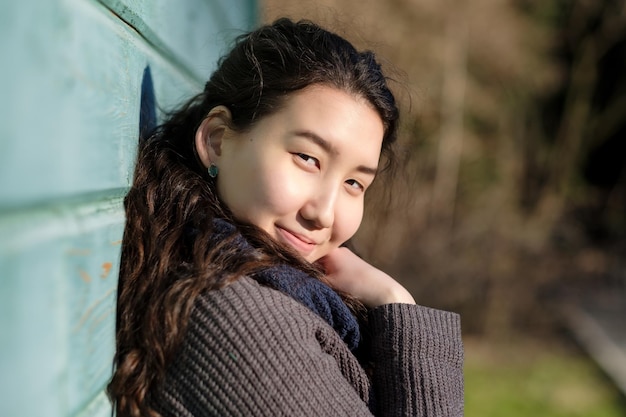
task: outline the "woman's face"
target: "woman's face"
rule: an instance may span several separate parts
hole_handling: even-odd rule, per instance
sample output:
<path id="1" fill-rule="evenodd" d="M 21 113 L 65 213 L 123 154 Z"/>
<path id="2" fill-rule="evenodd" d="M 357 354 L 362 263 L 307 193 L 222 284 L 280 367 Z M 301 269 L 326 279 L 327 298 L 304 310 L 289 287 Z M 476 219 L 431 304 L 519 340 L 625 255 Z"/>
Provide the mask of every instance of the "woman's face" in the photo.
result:
<path id="1" fill-rule="evenodd" d="M 251 130 L 239 133 L 226 128 L 219 144 L 212 144 L 210 158 L 219 168 L 217 183 L 219 195 L 238 220 L 249 222 L 263 229 L 278 241 L 290 246 L 311 262 L 315 262 L 346 241 L 355 234 L 362 220 L 365 191 L 373 181 L 378 165 L 384 131 L 381 118 L 366 100 L 334 88 L 316 85 L 290 95 L 281 110 L 258 121 Z"/>

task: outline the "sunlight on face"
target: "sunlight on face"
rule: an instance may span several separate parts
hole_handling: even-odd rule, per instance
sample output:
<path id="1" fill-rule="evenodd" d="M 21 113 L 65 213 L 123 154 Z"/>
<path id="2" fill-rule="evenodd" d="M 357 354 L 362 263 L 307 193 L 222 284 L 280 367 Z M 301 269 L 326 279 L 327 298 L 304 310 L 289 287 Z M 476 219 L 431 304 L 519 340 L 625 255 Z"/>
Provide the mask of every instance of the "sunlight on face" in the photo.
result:
<path id="1" fill-rule="evenodd" d="M 237 219 L 249 222 L 263 229 L 279 242 L 291 246 L 310 262 L 318 260 L 353 236 L 361 222 L 363 214 L 364 192 L 373 181 L 378 165 L 384 131 L 381 118 L 366 100 L 334 88 L 323 86 L 312 86 L 289 96 L 281 110 L 260 120 L 251 130 L 243 133 L 228 132 L 223 139 L 219 165 L 218 189 L 223 200 Z"/>

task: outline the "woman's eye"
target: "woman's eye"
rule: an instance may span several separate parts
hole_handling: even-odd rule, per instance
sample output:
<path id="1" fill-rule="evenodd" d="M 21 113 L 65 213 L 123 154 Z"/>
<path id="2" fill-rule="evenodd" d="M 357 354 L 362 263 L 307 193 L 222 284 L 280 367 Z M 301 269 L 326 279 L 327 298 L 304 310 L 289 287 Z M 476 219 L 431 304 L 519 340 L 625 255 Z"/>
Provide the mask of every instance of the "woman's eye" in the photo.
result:
<path id="1" fill-rule="evenodd" d="M 357 181 L 353 179 L 351 179 L 346 181 L 346 182 L 351 188 L 355 188 L 353 189 L 359 191 L 364 191 L 364 189 L 365 189 L 363 185 Z"/>
<path id="2" fill-rule="evenodd" d="M 315 158 L 306 154 L 302 153 L 296 153 L 295 155 L 299 158 L 308 166 L 315 167 L 319 167 L 319 161 Z"/>

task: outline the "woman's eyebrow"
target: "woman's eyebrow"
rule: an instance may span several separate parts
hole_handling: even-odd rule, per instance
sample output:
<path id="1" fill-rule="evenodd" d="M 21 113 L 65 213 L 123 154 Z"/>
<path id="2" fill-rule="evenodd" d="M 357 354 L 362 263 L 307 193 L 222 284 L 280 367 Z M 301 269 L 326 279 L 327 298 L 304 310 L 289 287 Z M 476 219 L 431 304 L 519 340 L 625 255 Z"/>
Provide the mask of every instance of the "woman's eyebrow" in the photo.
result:
<path id="1" fill-rule="evenodd" d="M 297 136 L 299 136 L 309 140 L 321 148 L 327 153 L 336 155 L 338 152 L 336 148 L 332 144 L 315 133 L 309 130 L 299 130 L 293 133 Z"/>
<path id="2" fill-rule="evenodd" d="M 369 175 L 376 176 L 378 169 L 361 165 L 357 167 L 357 171 Z"/>
<path id="3" fill-rule="evenodd" d="M 310 130 L 299 130 L 294 132 L 296 136 L 302 137 L 312 142 L 324 150 L 328 154 L 338 155 L 339 153 L 335 147 L 331 143 Z M 361 165 L 356 168 L 356 170 L 365 174 L 375 176 L 378 171 L 377 167 L 370 167 Z"/>

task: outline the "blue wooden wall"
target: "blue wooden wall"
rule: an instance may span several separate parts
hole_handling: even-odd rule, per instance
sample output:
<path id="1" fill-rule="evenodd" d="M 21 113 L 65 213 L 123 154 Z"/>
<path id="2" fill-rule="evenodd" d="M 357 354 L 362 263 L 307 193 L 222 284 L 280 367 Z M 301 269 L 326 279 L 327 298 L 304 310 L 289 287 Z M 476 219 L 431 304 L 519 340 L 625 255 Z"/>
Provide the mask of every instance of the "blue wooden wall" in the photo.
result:
<path id="1" fill-rule="evenodd" d="M 158 106 L 167 110 L 201 88 L 228 42 L 257 21 L 255 0 L 29 0 L 0 2 L 0 220 L 0 417 L 110 416 L 110 407 L 102 390 L 110 377 L 114 342 L 114 312 L 120 248 L 124 219 L 121 201 L 131 181 L 139 128 L 142 89 L 144 85 L 144 121 L 152 122 L 153 96 Z"/>

